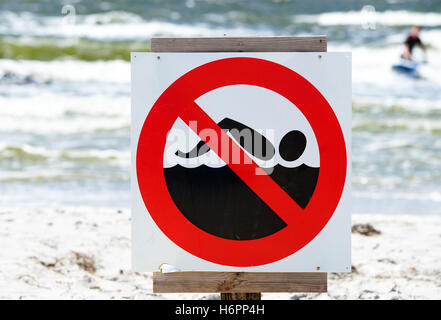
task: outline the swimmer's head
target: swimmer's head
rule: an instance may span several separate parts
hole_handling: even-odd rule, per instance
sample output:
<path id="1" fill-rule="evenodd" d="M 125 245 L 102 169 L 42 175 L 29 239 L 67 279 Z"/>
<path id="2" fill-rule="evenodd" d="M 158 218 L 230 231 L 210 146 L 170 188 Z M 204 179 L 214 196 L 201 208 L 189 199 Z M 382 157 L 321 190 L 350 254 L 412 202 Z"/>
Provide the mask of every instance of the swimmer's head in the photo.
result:
<path id="1" fill-rule="evenodd" d="M 414 25 L 413 27 L 412 25 L 411 31 L 411 35 L 414 36 L 418 36 L 421 30 L 421 27 L 420 26 Z"/>

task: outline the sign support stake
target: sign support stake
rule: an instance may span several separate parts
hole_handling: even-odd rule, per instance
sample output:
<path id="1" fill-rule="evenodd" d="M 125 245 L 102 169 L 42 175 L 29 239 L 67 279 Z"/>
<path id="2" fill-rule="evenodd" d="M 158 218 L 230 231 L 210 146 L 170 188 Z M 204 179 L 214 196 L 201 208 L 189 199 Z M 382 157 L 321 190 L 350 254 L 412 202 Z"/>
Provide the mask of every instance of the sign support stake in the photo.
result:
<path id="1" fill-rule="evenodd" d="M 153 272 L 153 293 L 212 292 L 219 292 L 221 300 L 261 300 L 261 292 L 327 292 L 327 273 L 321 272 L 300 273 L 296 272 L 177 272 L 169 273 Z M 301 37 L 291 36 L 281 37 L 213 37 L 191 38 L 151 38 L 151 52 L 162 52 L 327 52 L 327 36 L 305 36 Z"/>
<path id="2" fill-rule="evenodd" d="M 221 300 L 261 300 L 261 294 L 260 292 L 258 293 L 221 293 Z"/>

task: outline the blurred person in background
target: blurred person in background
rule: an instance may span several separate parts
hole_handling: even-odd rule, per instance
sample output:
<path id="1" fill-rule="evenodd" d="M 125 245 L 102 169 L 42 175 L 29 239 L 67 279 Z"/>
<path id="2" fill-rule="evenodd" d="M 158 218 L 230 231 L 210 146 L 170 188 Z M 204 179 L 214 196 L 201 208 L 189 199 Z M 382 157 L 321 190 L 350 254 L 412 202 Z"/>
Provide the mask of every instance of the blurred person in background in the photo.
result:
<path id="1" fill-rule="evenodd" d="M 404 51 L 401 57 L 408 60 L 412 60 L 412 52 L 416 44 L 420 47 L 425 51 L 426 49 L 425 45 L 424 45 L 419 36 L 421 30 L 421 26 L 413 26 L 411 29 L 410 33 L 406 39 L 404 43 Z"/>

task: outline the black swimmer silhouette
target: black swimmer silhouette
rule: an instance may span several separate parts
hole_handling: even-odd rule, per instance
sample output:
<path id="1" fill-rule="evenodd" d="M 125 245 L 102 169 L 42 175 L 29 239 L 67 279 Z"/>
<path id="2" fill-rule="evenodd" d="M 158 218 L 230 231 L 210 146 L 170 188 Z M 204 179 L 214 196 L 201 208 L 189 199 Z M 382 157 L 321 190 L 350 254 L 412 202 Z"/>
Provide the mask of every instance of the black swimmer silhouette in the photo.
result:
<path id="1" fill-rule="evenodd" d="M 228 118 L 225 118 L 217 124 L 218 126 L 224 130 L 229 132 L 238 143 L 249 152 L 260 159 L 265 160 L 271 159 L 275 153 L 275 147 L 265 137 L 253 129 L 239 122 Z M 184 158 L 192 158 L 200 156 L 211 150 L 203 141 L 200 141 L 197 146 L 187 153 L 184 153 L 178 150 L 175 155 Z M 250 133 L 249 138 L 251 139 L 247 144 L 243 135 L 245 131 Z"/>
<path id="2" fill-rule="evenodd" d="M 272 234 L 282 229 L 286 226 L 285 222 L 269 207 L 226 165 L 219 168 L 212 168 L 204 165 L 194 168 L 187 168 L 180 165 L 164 169 L 165 177 L 169 192 L 177 207 L 188 220 L 199 228 L 213 235 L 232 240 L 249 240 L 258 239 Z M 314 191 L 318 177 L 319 169 L 303 164 L 297 167 L 288 168 L 278 164 L 269 170 L 265 169 L 271 178 L 302 208 L 306 207 Z M 252 128 L 229 118 L 225 118 L 217 124 L 225 131 L 229 131 L 230 135 L 248 152 L 259 159 L 270 160 L 275 154 L 275 149 L 271 142 Z M 279 144 L 279 154 L 285 161 L 294 161 L 302 155 L 306 147 L 307 139 L 302 132 L 294 130 L 286 133 Z M 182 158 L 192 158 L 204 154 L 211 149 L 202 141 L 188 153 L 177 151 L 176 155 Z M 245 128 L 252 132 L 252 143 L 246 143 L 241 138 L 240 132 Z"/>

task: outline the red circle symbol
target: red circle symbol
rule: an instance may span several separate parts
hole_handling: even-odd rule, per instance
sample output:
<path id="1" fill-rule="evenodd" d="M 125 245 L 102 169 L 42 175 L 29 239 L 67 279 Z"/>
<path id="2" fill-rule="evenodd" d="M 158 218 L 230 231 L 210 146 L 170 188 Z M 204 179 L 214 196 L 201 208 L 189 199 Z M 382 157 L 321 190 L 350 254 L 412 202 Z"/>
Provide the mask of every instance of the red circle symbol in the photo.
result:
<path id="1" fill-rule="evenodd" d="M 145 121 L 139 137 L 136 159 L 137 178 L 141 195 L 149 213 L 157 225 L 168 238 L 184 250 L 202 259 L 221 265 L 244 267 L 256 266 L 271 263 L 287 257 L 302 248 L 318 235 L 332 216 L 339 202 L 345 182 L 347 165 L 345 141 L 338 121 L 330 105 L 318 90 L 304 78 L 292 70 L 277 63 L 257 58 L 238 57 L 217 60 L 200 66 L 183 75 L 167 88 L 154 104 Z M 287 226 L 273 234 L 256 240 L 230 240 L 215 236 L 200 229 L 187 220 L 176 206 L 168 191 L 164 175 L 163 158 L 167 135 L 178 117 L 188 124 L 192 121 L 197 121 L 199 128 L 211 128 L 216 131 L 221 139 L 230 139 L 203 110 L 196 105 L 195 100 L 206 93 L 220 87 L 239 84 L 259 86 L 276 92 L 290 101 L 301 111 L 311 125 L 318 143 L 320 158 L 320 168 L 318 180 L 313 196 L 303 211 L 280 187 L 253 162 L 249 165 L 239 164 L 235 165 L 227 163 L 234 172 L 276 213 L 286 222 Z M 215 142 L 204 141 L 219 155 Z"/>

